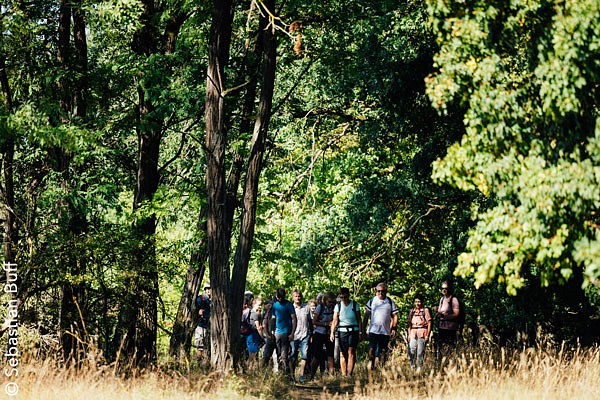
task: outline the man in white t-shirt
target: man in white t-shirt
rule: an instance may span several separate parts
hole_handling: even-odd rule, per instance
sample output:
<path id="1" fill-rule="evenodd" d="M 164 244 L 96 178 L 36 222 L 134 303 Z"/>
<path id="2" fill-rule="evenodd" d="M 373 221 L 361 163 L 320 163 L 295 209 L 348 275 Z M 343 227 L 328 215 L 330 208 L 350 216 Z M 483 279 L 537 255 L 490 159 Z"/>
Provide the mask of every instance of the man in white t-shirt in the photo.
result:
<path id="1" fill-rule="evenodd" d="M 377 360 L 378 366 L 382 366 L 385 362 L 387 352 L 390 338 L 396 335 L 398 320 L 398 308 L 393 300 L 387 296 L 387 285 L 384 283 L 379 283 L 376 287 L 376 296 L 368 301 L 363 321 L 363 329 L 369 328 L 368 334 L 369 342 L 369 358 L 371 362 L 371 368 L 374 369 Z M 371 319 L 370 324 L 368 324 L 369 318 Z"/>

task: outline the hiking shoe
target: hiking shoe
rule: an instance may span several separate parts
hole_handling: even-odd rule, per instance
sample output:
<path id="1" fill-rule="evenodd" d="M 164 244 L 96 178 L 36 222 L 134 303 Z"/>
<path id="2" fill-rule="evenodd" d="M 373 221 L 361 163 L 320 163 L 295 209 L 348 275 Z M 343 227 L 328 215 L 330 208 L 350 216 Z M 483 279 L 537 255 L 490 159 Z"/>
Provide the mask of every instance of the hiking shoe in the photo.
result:
<path id="1" fill-rule="evenodd" d="M 299 377 L 299 383 L 305 383 L 306 380 L 305 375 L 304 377 L 303 375 Z"/>
<path id="2" fill-rule="evenodd" d="M 290 383 L 296 383 L 296 380 L 294 376 L 290 376 L 289 379 L 290 379 Z"/>

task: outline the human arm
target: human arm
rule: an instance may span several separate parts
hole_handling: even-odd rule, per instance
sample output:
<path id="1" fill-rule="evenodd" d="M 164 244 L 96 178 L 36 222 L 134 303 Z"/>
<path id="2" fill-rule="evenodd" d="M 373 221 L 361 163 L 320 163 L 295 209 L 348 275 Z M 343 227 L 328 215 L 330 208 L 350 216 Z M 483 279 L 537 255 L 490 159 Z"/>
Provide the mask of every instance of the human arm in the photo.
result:
<path id="1" fill-rule="evenodd" d="M 458 320 L 460 315 L 460 308 L 458 299 L 456 297 L 452 297 L 451 303 L 452 313 L 452 318 L 449 319 L 453 320 Z"/>
<path id="2" fill-rule="evenodd" d="M 391 319 L 391 328 L 390 326 L 391 333 L 391 337 L 395 337 L 397 333 L 398 316 L 397 312 L 395 313 L 393 313 Z"/>
<path id="3" fill-rule="evenodd" d="M 254 321 L 255 327 L 260 337 L 264 336 L 263 335 L 263 327 L 261 323 L 262 318 L 261 314 L 258 314 L 258 316 L 257 320 Z"/>
<path id="4" fill-rule="evenodd" d="M 295 313 L 293 313 L 292 315 L 291 313 L 292 324 L 292 328 L 291 332 L 289 336 L 289 340 L 292 341 L 294 340 L 295 333 L 297 325 L 297 317 Z"/>
<path id="5" fill-rule="evenodd" d="M 335 330 L 337 326 L 339 323 L 339 314 L 337 310 L 338 309 L 334 310 L 333 318 L 330 331 L 330 340 L 333 342 L 335 339 Z"/>
<path id="6" fill-rule="evenodd" d="M 432 330 L 433 323 L 433 319 L 430 312 L 428 308 L 425 308 L 425 316 L 427 324 L 427 330 L 424 338 L 426 342 L 429 340 Z"/>
<path id="7" fill-rule="evenodd" d="M 371 313 L 369 309 L 367 309 L 363 318 L 362 325 L 362 329 L 363 335 L 367 336 L 366 335 L 366 332 L 368 324 L 368 323 Z"/>

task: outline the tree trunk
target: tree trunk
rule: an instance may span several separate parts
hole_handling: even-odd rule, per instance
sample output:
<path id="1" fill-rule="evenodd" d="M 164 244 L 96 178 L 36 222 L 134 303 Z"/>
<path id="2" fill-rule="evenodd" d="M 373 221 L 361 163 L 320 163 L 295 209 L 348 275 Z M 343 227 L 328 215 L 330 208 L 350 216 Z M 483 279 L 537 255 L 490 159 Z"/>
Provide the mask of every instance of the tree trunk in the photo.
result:
<path id="1" fill-rule="evenodd" d="M 70 1 L 61 0 L 59 15 L 59 28 L 57 61 L 67 71 L 77 71 L 82 76 L 84 66 L 87 66 L 87 49 L 85 27 L 80 9 L 81 0 Z M 62 293 L 60 313 L 60 334 L 64 355 L 69 360 L 79 361 L 78 342 L 74 337 L 85 340 L 85 333 L 82 326 L 85 318 L 82 308 L 85 301 L 85 283 L 73 283 L 73 278 L 66 278 L 62 285 Z M 71 116 L 76 116 L 85 119 L 85 101 L 80 89 L 82 78 L 79 78 L 74 85 L 69 81 L 66 75 L 58 81 L 59 93 L 59 103 L 61 107 L 62 114 L 60 119 L 62 123 L 70 123 Z M 62 203 L 59 217 L 64 228 L 65 242 L 75 244 L 87 230 L 87 219 L 84 211 L 77 207 L 69 195 L 66 200 Z M 62 175 L 62 189 L 65 194 L 71 192 L 74 185 L 71 175 L 70 166 L 71 155 L 64 148 L 58 147 L 51 151 L 55 158 L 56 168 Z M 65 262 L 66 270 L 70 276 L 75 278 L 84 274 L 86 267 L 84 257 L 79 254 L 68 251 L 69 257 Z M 76 62 L 70 58 L 71 17 L 76 14 L 74 29 L 74 35 L 76 39 Z M 74 98 L 79 102 L 79 110 L 75 111 Z"/>
<path id="2" fill-rule="evenodd" d="M 193 251 L 187 271 L 186 278 L 173 328 L 173 332 L 170 340 L 169 355 L 181 359 L 185 359 L 190 353 L 192 339 L 197 322 L 198 311 L 196 308 L 196 301 L 205 272 L 205 264 L 207 257 L 206 244 L 204 240 L 201 240 Z M 203 209 L 200 214 L 198 226 L 198 232 L 206 233 L 206 211 Z"/>
<path id="3" fill-rule="evenodd" d="M 206 180 L 208 205 L 207 226 L 207 237 L 212 298 L 212 305 L 210 322 L 211 328 L 211 365 L 217 370 L 225 372 L 233 366 L 233 357 L 231 345 L 231 322 L 232 316 L 229 309 L 230 293 L 229 243 L 231 235 L 231 225 L 227 225 L 226 214 L 225 151 L 227 139 L 227 134 L 224 124 L 224 97 L 225 79 L 224 68 L 228 61 L 233 16 L 232 9 L 232 0 L 214 0 L 212 22 L 209 42 L 206 96 L 206 149 L 207 165 Z"/>
<path id="4" fill-rule="evenodd" d="M 255 123 L 248 166 L 246 174 L 239 234 L 234 262 L 232 281 L 232 298 L 243 298 L 246 282 L 248 267 L 254 235 L 259 179 L 262 169 L 265 146 L 271 115 L 276 68 L 276 40 L 273 29 L 267 29 L 268 21 L 266 17 L 261 16 L 261 21 L 259 29 L 262 54 L 263 61 L 262 66 L 263 70 L 258 112 Z M 242 302 L 232 302 L 232 315 L 241 315 L 242 309 Z M 262 4 L 274 14 L 274 0 L 267 0 Z M 238 326 L 240 321 L 236 320 Z"/>
<path id="5" fill-rule="evenodd" d="M 271 113 L 275 74 L 276 43 L 273 29 L 267 29 L 269 22 L 266 12 L 261 18 L 259 29 L 259 41 L 256 47 L 257 56 L 262 56 L 262 82 L 258 113 L 255 123 L 244 189 L 240 236 L 238 240 L 233 274 L 230 274 L 229 259 L 236 187 L 230 179 L 230 188 L 225 188 L 225 151 L 227 144 L 224 101 L 225 81 L 224 68 L 228 61 L 232 19 L 231 2 L 214 2 L 213 16 L 209 46 L 209 60 L 206 97 L 206 136 L 208 213 L 207 224 L 208 250 L 214 313 L 211 312 L 212 366 L 222 372 L 238 366 L 240 354 L 237 350 L 240 346 L 239 335 L 242 302 L 256 219 L 256 204 L 259 178 L 262 168 L 265 144 Z M 255 82 L 250 82 L 247 88 L 243 116 L 250 115 L 255 93 Z M 274 0 L 262 3 L 270 12 L 274 13 Z M 231 168 L 242 161 L 238 155 Z M 243 118 L 241 128 L 248 122 Z"/>
<path id="6" fill-rule="evenodd" d="M 75 51 L 75 63 L 74 68 L 79 78 L 75 81 L 74 108 L 73 112 L 74 116 L 86 119 L 87 107 L 86 91 L 89 86 L 88 77 L 88 56 L 85 17 L 82 7 L 82 0 L 73 0 L 74 7 L 73 14 L 73 24 Z"/>
<path id="7" fill-rule="evenodd" d="M 157 302 L 159 293 L 158 286 L 158 269 L 156 261 L 156 249 L 154 238 L 156 227 L 156 219 L 154 215 L 142 217 L 134 223 L 134 237 L 138 244 L 133 254 L 133 279 L 128 287 L 133 289 L 125 297 L 113 340 L 113 349 L 122 348 L 127 357 L 134 357 L 133 361 L 135 365 L 145 365 L 156 361 L 156 336 L 158 323 Z M 136 211 L 146 202 L 151 202 L 159 186 L 159 155 L 164 126 L 164 122 L 161 116 L 153 116 L 156 108 L 147 94 L 148 85 L 153 84 L 147 75 L 152 72 L 146 71 L 137 76 L 138 84 L 138 153 L 136 190 L 133 207 Z M 177 3 L 171 13 L 172 17 L 167 21 L 162 43 L 156 25 L 163 10 L 156 9 L 155 0 L 143 0 L 144 11 L 141 17 L 142 26 L 132 37 L 132 48 L 138 55 L 169 54 L 175 51 L 176 40 L 181 26 L 190 15 L 181 11 L 181 2 Z M 195 278 L 193 272 L 190 276 L 192 291 Z M 186 302 L 191 294 L 187 293 L 182 301 Z M 185 321 L 185 315 L 179 316 Z"/>

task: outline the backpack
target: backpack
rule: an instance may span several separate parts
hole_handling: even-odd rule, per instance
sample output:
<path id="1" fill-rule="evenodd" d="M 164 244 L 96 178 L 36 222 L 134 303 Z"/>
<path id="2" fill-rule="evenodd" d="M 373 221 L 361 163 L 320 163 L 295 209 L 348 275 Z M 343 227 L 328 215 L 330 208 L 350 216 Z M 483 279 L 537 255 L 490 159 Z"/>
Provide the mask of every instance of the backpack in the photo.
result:
<path id="1" fill-rule="evenodd" d="M 352 303 L 352 309 L 354 312 L 356 316 L 357 322 L 359 318 L 358 313 L 358 306 L 356 301 L 352 300 L 350 300 Z M 334 313 L 337 308 L 339 314 L 341 311 L 341 301 L 339 301 L 334 308 Z"/>
<path id="2" fill-rule="evenodd" d="M 416 308 L 411 308 L 408 319 L 408 324 L 412 329 L 412 319 L 414 315 L 415 309 Z M 426 321 L 426 313 L 427 307 L 423 307 L 421 310 L 421 315 L 424 321 Z M 431 311 L 429 314 L 431 315 Z"/>
<path id="3" fill-rule="evenodd" d="M 243 314 L 240 331 L 243 336 L 248 336 L 253 333 L 252 332 L 253 330 L 250 321 L 251 310 L 249 310 Z"/>
<path id="4" fill-rule="evenodd" d="M 452 305 L 453 299 L 455 299 L 456 298 L 459 304 L 459 313 L 458 318 L 454 319 L 454 321 L 458 323 L 458 327 L 457 332 L 461 334 L 464 327 L 466 319 L 466 311 L 463 302 L 455 296 L 453 294 L 450 299 L 450 304 L 452 309 Z M 441 300 L 440 298 L 440 305 L 443 298 L 443 296 Z"/>
<path id="5" fill-rule="evenodd" d="M 466 313 L 463 301 L 457 298 L 459 305 L 459 315 L 457 321 L 459 325 L 458 332 L 461 333 L 464 327 L 466 319 Z M 452 298 L 456 298 L 453 294 L 451 297 L 452 302 Z"/>

